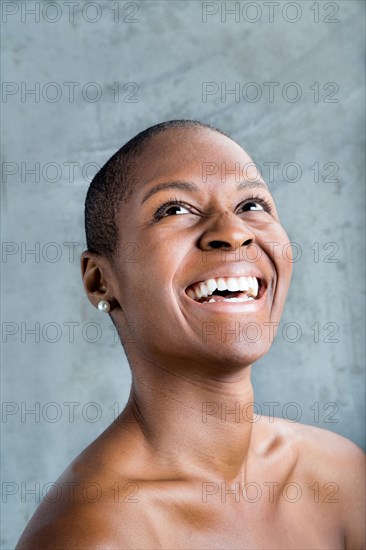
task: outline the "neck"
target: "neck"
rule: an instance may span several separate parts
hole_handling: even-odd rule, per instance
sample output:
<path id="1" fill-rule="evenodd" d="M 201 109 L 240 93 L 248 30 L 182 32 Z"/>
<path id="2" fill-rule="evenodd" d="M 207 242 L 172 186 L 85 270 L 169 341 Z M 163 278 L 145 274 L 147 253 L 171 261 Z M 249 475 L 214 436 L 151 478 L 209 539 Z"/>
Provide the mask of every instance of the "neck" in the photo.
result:
<path id="1" fill-rule="evenodd" d="M 228 480 L 245 480 L 245 470 L 251 441 L 253 422 L 253 406 L 254 398 L 250 375 L 251 366 L 247 366 L 234 376 L 223 381 L 198 375 L 190 375 L 174 372 L 161 366 L 148 364 L 142 369 L 134 369 L 133 380 L 130 397 L 125 413 L 137 423 L 135 427 L 152 453 L 155 464 L 162 463 L 164 472 L 169 472 L 170 476 L 197 477 L 208 479 L 212 477 Z"/>

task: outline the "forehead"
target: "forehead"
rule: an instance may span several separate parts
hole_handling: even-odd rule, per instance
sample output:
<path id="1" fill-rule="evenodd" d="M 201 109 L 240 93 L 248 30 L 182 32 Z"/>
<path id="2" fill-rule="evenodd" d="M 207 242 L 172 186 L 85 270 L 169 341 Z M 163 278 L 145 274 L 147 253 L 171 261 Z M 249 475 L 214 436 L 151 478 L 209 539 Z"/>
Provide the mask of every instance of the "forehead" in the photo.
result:
<path id="1" fill-rule="evenodd" d="M 139 188 L 134 190 L 139 194 L 143 192 L 149 182 L 166 181 L 173 179 L 193 179 L 198 183 L 214 179 L 220 180 L 225 174 L 229 175 L 231 170 L 232 177 L 238 178 L 240 169 L 241 179 L 247 174 L 249 179 L 253 178 L 254 172 L 258 178 L 258 172 L 251 158 L 241 147 L 229 138 L 213 130 L 201 128 L 173 129 L 167 130 L 151 138 L 144 150 L 137 158 L 135 169 L 136 180 L 139 184 Z"/>

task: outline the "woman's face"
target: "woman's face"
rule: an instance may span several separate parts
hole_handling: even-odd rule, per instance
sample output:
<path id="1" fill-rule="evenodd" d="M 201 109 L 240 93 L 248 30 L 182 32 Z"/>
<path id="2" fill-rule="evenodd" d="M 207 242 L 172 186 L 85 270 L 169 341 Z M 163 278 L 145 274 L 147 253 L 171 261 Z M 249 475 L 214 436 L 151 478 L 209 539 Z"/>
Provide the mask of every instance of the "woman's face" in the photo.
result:
<path id="1" fill-rule="evenodd" d="M 121 206 L 118 221 L 120 238 L 114 275 L 113 289 L 117 305 L 111 314 L 118 326 L 129 358 L 143 357 L 156 363 L 186 370 L 190 366 L 200 370 L 224 374 L 246 364 L 251 364 L 268 351 L 278 325 L 290 282 L 292 267 L 292 256 L 288 238 L 280 223 L 273 199 L 250 158 L 236 143 L 219 133 L 205 129 L 170 129 L 153 138 L 136 162 L 136 179 L 139 183 L 128 204 Z M 260 279 L 259 298 L 244 302 L 200 303 L 187 295 L 187 288 L 196 282 L 230 276 L 254 276 Z M 179 188 L 166 187 L 153 193 L 156 186 L 179 181 Z M 177 199 L 185 204 L 161 206 Z"/>

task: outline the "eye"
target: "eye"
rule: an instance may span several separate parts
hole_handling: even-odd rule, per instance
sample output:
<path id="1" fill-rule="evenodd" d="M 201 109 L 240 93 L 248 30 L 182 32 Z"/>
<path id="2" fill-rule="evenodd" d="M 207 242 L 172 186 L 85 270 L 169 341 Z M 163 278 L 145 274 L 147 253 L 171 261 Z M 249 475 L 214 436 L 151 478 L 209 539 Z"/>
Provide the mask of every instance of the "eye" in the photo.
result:
<path id="1" fill-rule="evenodd" d="M 158 220 L 163 217 L 169 217 L 172 215 L 168 213 L 178 209 L 178 211 L 173 215 L 179 215 L 187 213 L 191 213 L 188 207 L 184 202 L 177 199 L 178 200 L 171 200 L 165 203 L 161 206 L 158 209 L 154 214 L 154 220 Z M 185 212 L 181 212 L 182 209 L 187 211 Z"/>
<path id="2" fill-rule="evenodd" d="M 246 200 L 243 205 L 242 208 L 243 211 L 264 211 L 268 213 L 272 213 L 272 208 L 270 202 L 266 199 L 263 197 L 255 196 L 257 197 L 252 197 Z"/>
<path id="3" fill-rule="evenodd" d="M 256 210 L 264 210 L 263 206 L 262 206 L 257 202 L 252 201 L 254 202 L 250 202 L 246 203 L 243 207 L 243 210 L 251 210 L 249 211 Z"/>

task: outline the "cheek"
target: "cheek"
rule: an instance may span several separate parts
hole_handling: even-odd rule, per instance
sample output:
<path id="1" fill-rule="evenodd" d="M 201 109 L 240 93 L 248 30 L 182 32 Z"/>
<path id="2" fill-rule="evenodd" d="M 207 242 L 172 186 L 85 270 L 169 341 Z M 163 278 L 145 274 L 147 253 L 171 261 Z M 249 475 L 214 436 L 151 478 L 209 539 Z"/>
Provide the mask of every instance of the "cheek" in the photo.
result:
<path id="1" fill-rule="evenodd" d="M 162 238 L 159 243 L 139 244 L 138 252 L 132 261 L 121 261 L 118 273 L 118 288 L 120 304 L 128 320 L 139 319 L 143 322 L 145 318 L 154 317 L 163 309 L 172 296 L 171 288 L 174 275 L 180 260 L 170 241 Z"/>
<path id="2" fill-rule="evenodd" d="M 266 244 L 263 244 L 263 248 L 273 265 L 276 272 L 276 278 L 274 290 L 275 292 L 272 315 L 280 318 L 284 306 L 291 280 L 293 265 L 293 254 L 292 247 L 285 229 L 279 223 L 275 223 L 267 234 Z"/>
<path id="3" fill-rule="evenodd" d="M 264 228 L 260 232 L 260 245 L 271 259 L 278 264 L 288 263 L 286 264 L 292 265 L 293 255 L 292 247 L 285 229 L 278 223 L 273 223 Z"/>

